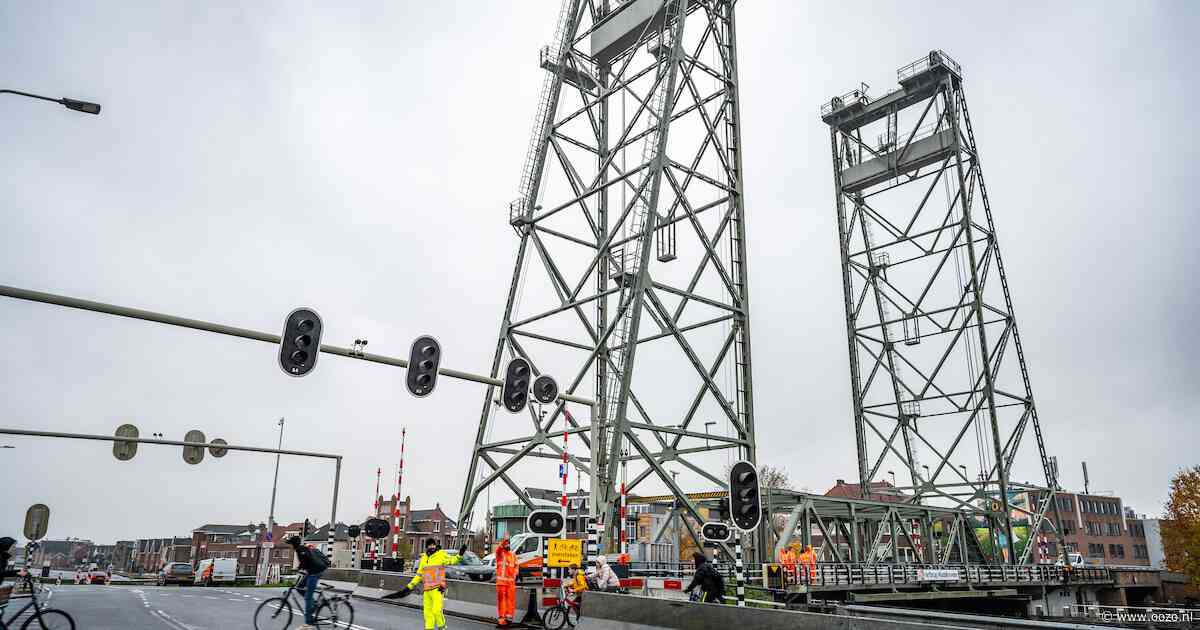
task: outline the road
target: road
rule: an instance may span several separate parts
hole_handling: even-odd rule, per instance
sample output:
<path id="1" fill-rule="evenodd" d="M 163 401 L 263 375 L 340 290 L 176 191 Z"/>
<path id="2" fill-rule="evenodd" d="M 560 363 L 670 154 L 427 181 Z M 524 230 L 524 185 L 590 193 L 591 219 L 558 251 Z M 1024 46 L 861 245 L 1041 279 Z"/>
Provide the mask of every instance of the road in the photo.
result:
<path id="1" fill-rule="evenodd" d="M 78 630 L 239 630 L 253 627 L 253 614 L 262 600 L 281 594 L 282 588 L 225 588 L 134 586 L 65 585 L 47 588 L 51 593 L 49 605 L 66 611 L 74 617 Z M 354 599 L 355 617 L 353 630 L 419 630 L 425 627 L 419 610 Z M 449 628 L 491 628 L 495 626 L 461 619 L 449 618 Z M 291 626 L 296 629 L 303 621 L 298 617 Z"/>

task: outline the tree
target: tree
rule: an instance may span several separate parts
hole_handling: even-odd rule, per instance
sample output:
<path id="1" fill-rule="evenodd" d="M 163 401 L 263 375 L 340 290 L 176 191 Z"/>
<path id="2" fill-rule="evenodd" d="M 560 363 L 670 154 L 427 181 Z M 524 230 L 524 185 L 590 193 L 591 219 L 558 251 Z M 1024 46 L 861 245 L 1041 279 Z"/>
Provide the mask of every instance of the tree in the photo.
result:
<path id="1" fill-rule="evenodd" d="M 1195 466 L 1189 469 L 1182 470 L 1172 478 L 1170 494 L 1165 507 L 1166 511 L 1161 524 L 1161 532 L 1166 563 L 1170 570 L 1185 573 L 1193 585 L 1200 585 L 1200 466 Z"/>

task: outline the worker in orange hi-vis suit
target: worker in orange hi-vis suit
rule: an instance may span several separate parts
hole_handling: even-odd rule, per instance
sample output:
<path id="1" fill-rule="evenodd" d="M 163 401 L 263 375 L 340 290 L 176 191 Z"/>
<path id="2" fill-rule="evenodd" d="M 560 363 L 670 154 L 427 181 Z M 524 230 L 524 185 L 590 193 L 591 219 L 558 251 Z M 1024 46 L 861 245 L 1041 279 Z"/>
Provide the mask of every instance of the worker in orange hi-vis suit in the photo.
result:
<path id="1" fill-rule="evenodd" d="M 805 567 L 807 575 L 807 580 L 810 584 L 815 580 L 817 571 L 816 553 L 811 545 L 808 545 L 801 556 L 802 561 Z"/>
<path id="2" fill-rule="evenodd" d="M 506 626 L 512 622 L 515 614 L 515 602 L 516 596 L 515 585 L 518 569 L 516 557 L 509 545 L 509 540 L 506 536 L 499 543 L 495 552 L 497 613 L 497 625 Z"/>
<path id="3" fill-rule="evenodd" d="M 799 560 L 800 552 L 800 548 L 798 543 L 793 543 L 781 551 L 781 562 L 784 566 L 789 583 L 797 583 L 797 564 Z"/>

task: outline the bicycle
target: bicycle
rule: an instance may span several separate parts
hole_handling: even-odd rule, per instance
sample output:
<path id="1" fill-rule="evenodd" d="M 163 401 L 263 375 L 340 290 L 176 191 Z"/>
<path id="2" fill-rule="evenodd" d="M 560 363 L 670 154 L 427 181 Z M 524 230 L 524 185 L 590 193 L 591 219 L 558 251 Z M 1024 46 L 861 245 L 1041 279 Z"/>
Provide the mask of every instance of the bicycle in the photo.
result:
<path id="1" fill-rule="evenodd" d="M 543 624 L 546 630 L 559 630 L 568 624 L 572 629 L 579 623 L 581 603 L 579 594 L 574 594 L 570 597 L 567 596 L 565 587 L 560 586 L 557 604 L 543 612 Z"/>
<path id="2" fill-rule="evenodd" d="M 75 630 L 75 623 L 72 617 L 64 611 L 57 609 L 43 607 L 38 600 L 38 595 L 41 591 L 40 587 L 36 586 L 31 572 L 27 571 L 21 578 L 22 583 L 30 592 L 30 601 L 22 607 L 6 620 L 2 617 L 10 602 L 10 598 L 13 591 L 13 585 L 0 586 L 0 630 L 10 630 L 23 614 L 32 609 L 32 611 L 21 626 L 19 630 Z"/>
<path id="3" fill-rule="evenodd" d="M 285 630 L 290 627 L 293 619 L 293 608 L 297 609 L 302 620 L 305 607 L 302 590 L 296 587 L 303 581 L 302 577 L 286 589 L 282 596 L 267 599 L 260 604 L 255 613 L 254 622 L 255 630 Z M 334 587 L 321 582 L 314 593 L 316 600 L 316 608 L 314 612 L 314 626 L 320 628 L 353 628 L 354 613 L 349 594 L 324 595 Z"/>

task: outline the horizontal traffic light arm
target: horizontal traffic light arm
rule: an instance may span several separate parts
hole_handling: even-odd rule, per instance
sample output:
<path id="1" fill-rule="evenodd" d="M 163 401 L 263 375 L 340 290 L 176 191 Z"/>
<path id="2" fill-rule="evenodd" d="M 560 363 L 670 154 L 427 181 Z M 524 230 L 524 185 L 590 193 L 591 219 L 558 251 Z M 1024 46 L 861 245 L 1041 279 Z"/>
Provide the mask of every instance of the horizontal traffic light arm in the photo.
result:
<path id="1" fill-rule="evenodd" d="M 132 442 L 144 444 L 207 448 L 212 446 L 212 442 L 195 442 L 148 438 L 136 438 L 107 435 L 84 434 L 3 428 L 0 428 L 0 435 L 9 435 L 74 439 L 114 442 Z M 338 460 L 342 459 L 342 455 L 262 447 L 246 446 L 227 444 L 219 444 L 220 448 L 231 450 L 257 452 L 273 454 L 300 456 Z"/>
<path id="2" fill-rule="evenodd" d="M 279 345 L 281 339 L 278 334 L 269 333 L 133 308 L 8 286 L 0 285 L 0 296 L 108 314 L 236 337 Z M 319 352 L 403 368 L 408 368 L 408 360 L 376 354 L 353 352 L 348 348 L 321 344 Z M 438 373 L 443 376 L 499 387 L 503 387 L 503 380 L 486 376 L 439 366 Z M 557 395 L 559 400 L 592 406 L 593 400 L 561 392 Z M 111 441 L 112 437 L 104 436 Z"/>

